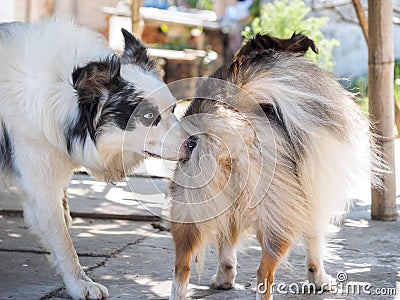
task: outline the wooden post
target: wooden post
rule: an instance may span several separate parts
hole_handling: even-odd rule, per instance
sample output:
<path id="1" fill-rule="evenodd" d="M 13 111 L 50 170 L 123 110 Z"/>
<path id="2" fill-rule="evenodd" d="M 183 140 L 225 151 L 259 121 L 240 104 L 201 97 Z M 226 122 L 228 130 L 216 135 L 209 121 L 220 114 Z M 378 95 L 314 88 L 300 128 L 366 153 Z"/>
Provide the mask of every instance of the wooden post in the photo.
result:
<path id="1" fill-rule="evenodd" d="M 366 41 L 368 47 L 369 42 L 368 41 L 368 23 L 360 0 L 351 0 L 353 1 L 353 5 L 355 9 L 359 22 Z M 398 105 L 395 97 L 394 96 L 393 103 L 394 101 L 395 119 L 395 123 L 397 128 L 398 134 L 399 137 L 400 135 L 400 109 Z"/>
<path id="2" fill-rule="evenodd" d="M 140 8 L 142 5 L 142 0 L 132 0 L 130 1 L 131 5 L 131 12 L 132 30 L 132 34 L 139 38 L 141 37 L 140 18 Z"/>
<path id="3" fill-rule="evenodd" d="M 54 13 L 54 0 L 46 0 L 45 2 L 46 12 L 48 16 L 52 16 Z"/>
<path id="4" fill-rule="evenodd" d="M 372 189 L 372 204 L 371 211 L 372 219 L 392 221 L 397 219 L 396 199 L 394 145 L 394 114 L 393 97 L 394 89 L 393 85 L 394 75 L 393 29 L 392 16 L 392 0 L 368 0 L 369 7 L 368 12 L 369 30 L 368 28 L 369 42 L 369 74 L 368 85 L 369 111 L 373 121 L 376 125 L 376 132 L 380 137 L 380 143 L 382 147 L 384 157 L 387 162 L 389 167 L 392 172 L 385 174 L 383 180 L 384 186 L 383 190 Z"/>

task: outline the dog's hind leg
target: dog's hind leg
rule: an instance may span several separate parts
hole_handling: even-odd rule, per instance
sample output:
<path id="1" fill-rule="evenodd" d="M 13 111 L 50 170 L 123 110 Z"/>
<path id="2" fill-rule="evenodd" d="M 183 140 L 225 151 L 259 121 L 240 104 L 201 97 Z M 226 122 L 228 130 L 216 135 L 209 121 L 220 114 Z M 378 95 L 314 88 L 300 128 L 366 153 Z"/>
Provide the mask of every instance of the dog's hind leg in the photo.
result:
<path id="1" fill-rule="evenodd" d="M 221 238 L 219 242 L 218 249 L 218 263 L 217 270 L 216 274 L 212 277 L 211 282 L 211 287 L 215 289 L 222 289 L 224 290 L 233 288 L 235 280 L 237 273 L 237 260 L 236 249 L 235 245 L 237 244 L 238 234 L 236 228 L 234 228 L 231 233 L 231 237 L 229 239 Z"/>
<path id="2" fill-rule="evenodd" d="M 236 250 L 235 246 L 228 244 L 219 246 L 218 252 L 218 263 L 217 270 L 216 274 L 212 277 L 211 282 L 211 287 L 215 289 L 221 289 L 225 290 L 233 288 L 237 272 L 236 269 L 237 265 L 237 261 Z"/>
<path id="3" fill-rule="evenodd" d="M 94 282 L 85 274 L 80 264 L 64 219 L 64 212 L 62 203 L 63 189 L 67 184 L 71 174 L 60 169 L 54 170 L 48 167 L 48 162 L 51 155 L 40 149 L 34 149 L 27 153 L 22 153 L 23 148 L 17 148 L 16 153 L 19 157 L 15 160 L 19 163 L 18 168 L 20 171 L 20 183 L 27 197 L 24 204 L 24 212 L 26 221 L 39 236 L 44 245 L 50 250 L 55 263 L 64 281 L 67 292 L 75 299 L 102 299 L 108 296 L 108 292 L 106 288 L 101 285 Z"/>
<path id="4" fill-rule="evenodd" d="M 171 290 L 170 300 L 181 300 L 186 299 L 187 287 L 189 282 L 190 272 L 190 264 L 194 251 L 202 245 L 201 235 L 195 224 L 182 224 L 171 222 L 171 234 L 172 234 L 175 246 L 175 254 L 176 252 L 174 274 Z"/>
<path id="5" fill-rule="evenodd" d="M 325 240 L 323 234 L 315 234 L 307 237 L 305 241 L 306 249 L 306 258 L 307 278 L 310 283 L 314 284 L 317 289 L 329 290 L 332 279 L 326 274 L 323 261 L 323 258 L 325 246 Z"/>
<path id="6" fill-rule="evenodd" d="M 257 235 L 260 245 L 262 249 L 262 256 L 259 268 L 257 271 L 257 300 L 273 300 L 273 291 L 274 275 L 277 268 L 281 259 L 286 255 L 290 248 L 292 244 L 287 241 L 282 241 L 279 237 L 273 236 L 269 236 L 267 237 L 263 234 L 259 232 Z"/>
<path id="7" fill-rule="evenodd" d="M 69 207 L 68 200 L 67 188 L 64 188 L 63 191 L 63 196 L 62 201 L 64 212 L 64 218 L 66 225 L 68 229 L 71 227 L 72 223 L 72 219 L 70 213 L 70 211 Z"/>

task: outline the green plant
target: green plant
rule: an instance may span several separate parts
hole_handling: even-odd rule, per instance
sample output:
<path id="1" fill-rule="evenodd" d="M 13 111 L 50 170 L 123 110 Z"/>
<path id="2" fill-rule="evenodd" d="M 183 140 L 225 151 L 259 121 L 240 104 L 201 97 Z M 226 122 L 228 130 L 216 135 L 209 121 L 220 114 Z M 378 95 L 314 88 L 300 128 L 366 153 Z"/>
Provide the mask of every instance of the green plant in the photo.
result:
<path id="1" fill-rule="evenodd" d="M 213 10 L 214 4 L 214 0 L 187 0 L 188 5 L 190 8 L 194 8 L 208 10 Z"/>
<path id="2" fill-rule="evenodd" d="M 368 113 L 368 75 L 363 75 L 353 79 L 347 89 L 353 93 L 357 94 L 356 101 L 360 105 L 364 112 Z M 394 93 L 396 100 L 397 104 L 400 105 L 400 60 L 396 60 L 394 70 Z"/>
<path id="3" fill-rule="evenodd" d="M 253 1 L 250 7 L 249 8 L 250 17 L 250 21 L 253 21 L 255 18 L 260 16 L 260 0 L 253 0 Z"/>
<path id="4" fill-rule="evenodd" d="M 400 105 L 400 60 L 396 60 L 395 62 L 394 75 L 394 80 L 395 78 L 394 85 L 394 93 L 398 104 Z"/>
<path id="5" fill-rule="evenodd" d="M 189 48 L 189 44 L 187 40 L 187 38 L 181 37 L 182 38 L 177 38 L 173 39 L 166 43 L 162 44 L 153 44 L 152 47 L 155 48 L 159 49 L 178 50 L 182 50 L 187 49 Z"/>
<path id="6" fill-rule="evenodd" d="M 319 49 L 319 55 L 315 54 L 308 51 L 307 56 L 315 60 L 323 67 L 327 69 L 333 69 L 334 63 L 332 53 L 333 48 L 340 43 L 334 39 L 328 40 L 322 32 L 321 29 L 329 19 L 326 17 L 313 17 L 309 16 L 311 9 L 301 0 L 276 0 L 272 3 L 267 3 L 261 8 L 260 17 L 255 18 L 250 25 L 246 26 L 243 31 L 244 42 L 258 33 L 267 33 L 280 38 L 290 38 L 294 32 L 301 32 L 313 39 Z"/>
<path id="7" fill-rule="evenodd" d="M 354 78 L 347 87 L 347 88 L 350 92 L 354 93 L 356 97 L 355 98 L 356 103 L 358 104 L 366 115 L 368 115 L 368 75 L 365 75 Z"/>

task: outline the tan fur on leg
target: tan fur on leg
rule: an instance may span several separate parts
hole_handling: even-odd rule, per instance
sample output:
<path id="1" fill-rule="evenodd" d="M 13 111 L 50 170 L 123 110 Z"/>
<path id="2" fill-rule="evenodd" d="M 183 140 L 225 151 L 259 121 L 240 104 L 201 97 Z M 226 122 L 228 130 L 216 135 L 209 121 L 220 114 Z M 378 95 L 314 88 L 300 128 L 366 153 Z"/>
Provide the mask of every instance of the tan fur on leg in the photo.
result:
<path id="1" fill-rule="evenodd" d="M 260 245 L 262 249 L 262 257 L 260 263 L 259 269 L 257 271 L 257 300 L 273 300 L 273 292 L 272 285 L 274 282 L 274 275 L 277 268 L 281 259 L 287 254 L 292 244 L 288 241 L 283 241 L 276 237 L 270 237 L 270 240 L 274 241 L 274 253 L 270 253 L 266 250 L 265 243 L 266 238 L 260 232 L 257 235 Z"/>
<path id="2" fill-rule="evenodd" d="M 70 215 L 70 212 L 68 203 L 68 199 L 67 188 L 64 188 L 63 191 L 63 196 L 62 201 L 64 212 L 64 217 L 66 225 L 68 229 L 72 226 L 72 219 Z"/>
<path id="3" fill-rule="evenodd" d="M 186 293 L 190 275 L 190 263 L 192 256 L 194 252 L 201 244 L 201 235 L 195 224 L 187 224 L 171 223 L 171 233 L 173 237 L 175 248 L 176 255 L 174 277 L 171 290 L 171 300 L 181 300 L 186 299 Z"/>

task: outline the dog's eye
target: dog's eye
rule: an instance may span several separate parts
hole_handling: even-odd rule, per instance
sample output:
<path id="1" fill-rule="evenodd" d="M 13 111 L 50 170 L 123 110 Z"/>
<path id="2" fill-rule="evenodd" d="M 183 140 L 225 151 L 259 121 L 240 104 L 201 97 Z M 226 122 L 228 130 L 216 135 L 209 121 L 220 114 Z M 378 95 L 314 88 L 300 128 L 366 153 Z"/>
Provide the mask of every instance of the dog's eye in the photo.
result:
<path id="1" fill-rule="evenodd" d="M 150 112 L 151 113 L 147 113 L 142 116 L 147 119 L 152 119 L 154 116 L 154 114 Z"/>

